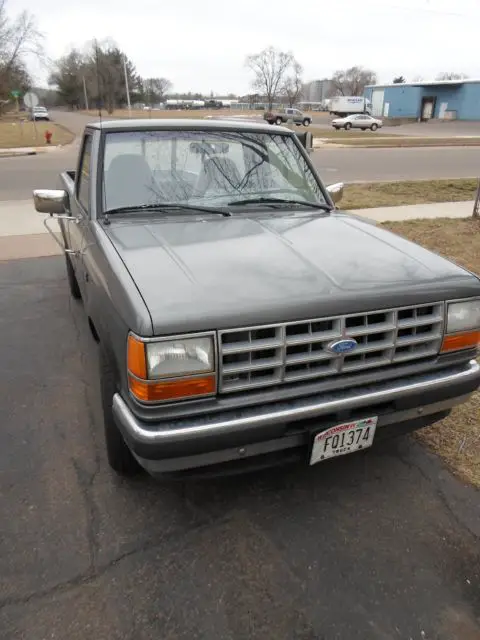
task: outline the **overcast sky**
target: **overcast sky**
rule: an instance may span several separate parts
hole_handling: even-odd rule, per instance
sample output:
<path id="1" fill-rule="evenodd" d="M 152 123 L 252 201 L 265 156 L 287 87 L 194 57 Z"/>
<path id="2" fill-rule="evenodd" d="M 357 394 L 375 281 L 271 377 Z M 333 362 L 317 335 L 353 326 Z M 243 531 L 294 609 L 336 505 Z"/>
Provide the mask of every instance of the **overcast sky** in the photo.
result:
<path id="1" fill-rule="evenodd" d="M 394 75 L 403 74 L 409 80 L 418 75 L 431 80 L 439 71 L 462 71 L 473 77 L 480 77 L 480 61 L 475 52 L 480 22 L 480 0 L 342 0 L 328 3 L 321 0 L 279 0 L 272 2 L 257 0 L 242 0 L 227 2 L 223 0 L 114 0 L 84 0 L 78 3 L 59 0 L 8 0 L 7 9 L 10 14 L 26 9 L 35 14 L 45 37 L 47 54 L 53 59 L 63 55 L 73 46 L 82 47 L 87 40 L 111 37 L 135 64 L 138 72 L 145 77 L 168 77 L 173 83 L 175 91 L 215 92 L 219 94 L 248 92 L 251 74 L 244 66 L 245 55 L 259 51 L 270 44 L 285 51 L 291 50 L 303 67 L 306 81 L 330 76 L 337 69 L 361 64 L 376 71 L 380 82 L 391 82 Z M 32 62 L 31 69 L 40 83 L 45 84 L 48 73 Z"/>

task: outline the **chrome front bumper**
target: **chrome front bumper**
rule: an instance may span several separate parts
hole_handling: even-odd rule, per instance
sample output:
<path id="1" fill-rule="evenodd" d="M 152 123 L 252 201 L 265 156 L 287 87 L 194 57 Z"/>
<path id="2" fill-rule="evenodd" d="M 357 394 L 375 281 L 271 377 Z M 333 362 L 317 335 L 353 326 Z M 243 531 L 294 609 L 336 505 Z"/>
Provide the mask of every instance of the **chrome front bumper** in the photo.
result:
<path id="1" fill-rule="evenodd" d="M 126 441 L 142 464 L 150 471 L 167 471 L 198 466 L 235 459 L 241 456 L 256 455 L 298 446 L 302 441 L 301 435 L 282 430 L 283 426 L 302 421 L 331 416 L 338 412 L 353 411 L 367 413 L 376 406 L 397 403 L 400 408 L 387 411 L 379 420 L 379 427 L 413 420 L 444 412 L 467 400 L 468 396 L 480 386 L 480 366 L 474 359 L 462 366 L 410 377 L 316 396 L 215 414 L 159 422 L 153 424 L 138 420 L 120 394 L 116 393 L 113 398 L 113 412 L 115 420 Z M 405 401 L 407 406 L 400 407 Z"/>

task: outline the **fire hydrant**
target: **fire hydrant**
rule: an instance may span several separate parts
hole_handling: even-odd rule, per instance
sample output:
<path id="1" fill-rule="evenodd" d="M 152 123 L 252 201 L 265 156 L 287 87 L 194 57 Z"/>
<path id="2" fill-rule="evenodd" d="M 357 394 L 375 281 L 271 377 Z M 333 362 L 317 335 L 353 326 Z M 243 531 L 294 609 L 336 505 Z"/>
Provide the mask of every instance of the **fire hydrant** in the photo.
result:
<path id="1" fill-rule="evenodd" d="M 52 132 L 51 132 L 47 129 L 44 134 L 45 140 L 47 144 L 51 144 L 52 134 L 53 136 Z"/>

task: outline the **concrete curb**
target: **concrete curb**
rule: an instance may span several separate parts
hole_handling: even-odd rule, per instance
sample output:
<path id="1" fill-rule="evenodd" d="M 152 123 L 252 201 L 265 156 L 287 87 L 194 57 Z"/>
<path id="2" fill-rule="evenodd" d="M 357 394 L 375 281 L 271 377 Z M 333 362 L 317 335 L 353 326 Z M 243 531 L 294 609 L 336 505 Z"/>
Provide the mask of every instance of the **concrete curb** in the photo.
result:
<path id="1" fill-rule="evenodd" d="M 16 151 L 12 149 L 8 149 L 10 150 L 1 151 L 0 149 L 0 158 L 11 157 L 16 157 L 36 155 L 39 153 L 36 149 L 32 149 Z"/>

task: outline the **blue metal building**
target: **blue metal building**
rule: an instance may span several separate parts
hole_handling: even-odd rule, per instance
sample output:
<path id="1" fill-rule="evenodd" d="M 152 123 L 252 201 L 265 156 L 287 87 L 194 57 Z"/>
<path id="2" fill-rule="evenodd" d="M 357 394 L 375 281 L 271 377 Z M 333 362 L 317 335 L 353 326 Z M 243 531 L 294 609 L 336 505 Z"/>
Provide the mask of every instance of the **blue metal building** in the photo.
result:
<path id="1" fill-rule="evenodd" d="M 384 85 L 370 85 L 365 88 L 364 96 L 372 102 L 373 115 L 382 117 L 397 118 L 409 118 L 426 121 L 433 118 L 444 120 L 480 120 L 480 80 L 471 80 L 453 80 Z"/>

